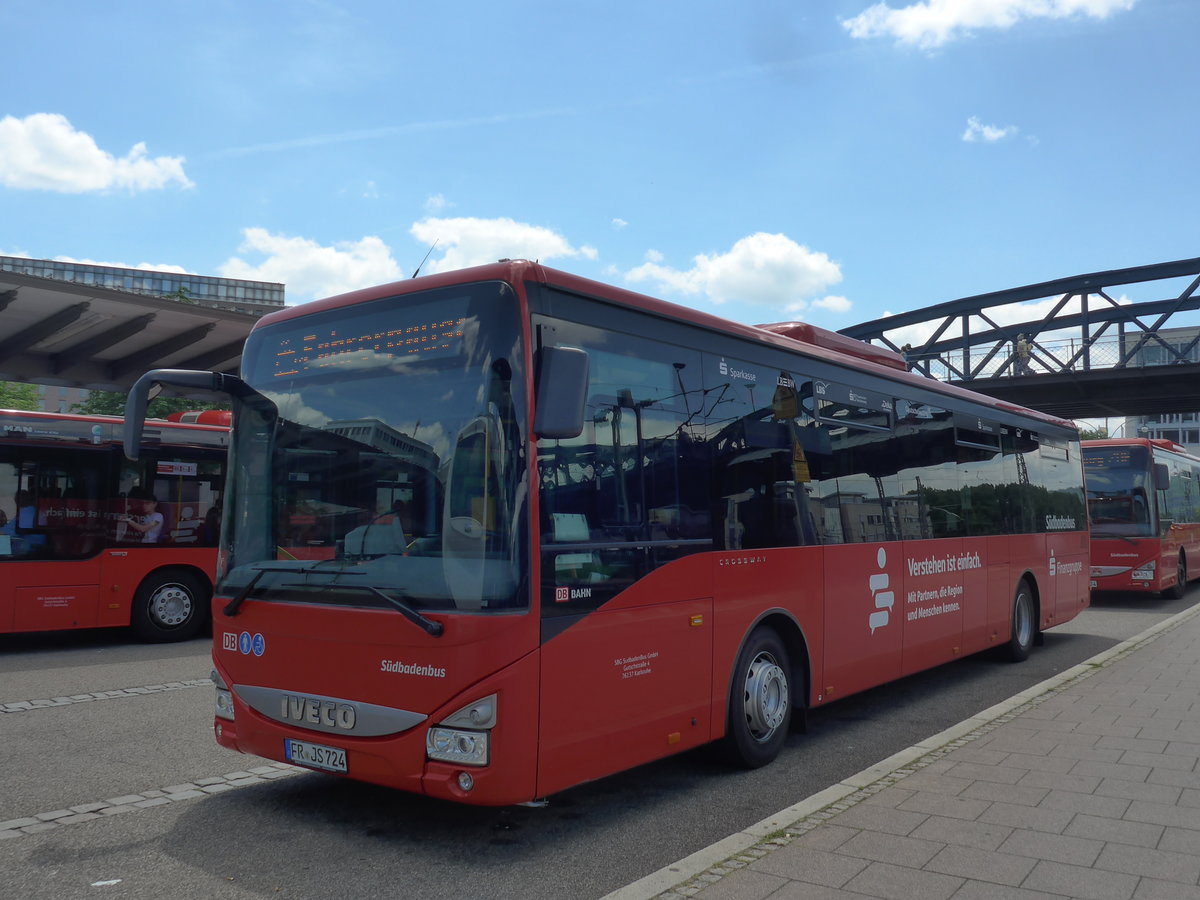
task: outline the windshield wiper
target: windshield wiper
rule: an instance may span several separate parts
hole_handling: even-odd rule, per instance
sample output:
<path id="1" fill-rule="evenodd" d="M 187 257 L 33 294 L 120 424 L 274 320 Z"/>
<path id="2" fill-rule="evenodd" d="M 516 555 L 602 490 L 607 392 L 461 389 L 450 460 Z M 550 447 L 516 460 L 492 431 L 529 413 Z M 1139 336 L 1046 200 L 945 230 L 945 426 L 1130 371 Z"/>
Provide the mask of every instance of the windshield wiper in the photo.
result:
<path id="1" fill-rule="evenodd" d="M 230 617 L 236 615 L 240 607 L 257 583 L 268 570 L 265 568 L 258 568 L 253 577 L 223 609 L 223 614 Z"/>
<path id="2" fill-rule="evenodd" d="M 407 604 L 404 600 L 392 596 L 377 586 L 371 585 L 355 585 L 352 587 L 360 587 L 373 593 L 395 608 L 407 619 L 434 637 L 440 637 L 444 630 L 443 623 L 429 619 Z"/>
<path id="3" fill-rule="evenodd" d="M 223 613 L 227 616 L 234 616 L 262 577 L 266 572 L 285 572 L 289 573 L 298 572 L 304 574 L 322 571 L 321 567 L 323 563 L 336 562 L 335 560 L 321 560 L 298 569 L 291 567 L 283 567 L 276 565 L 263 566 L 256 568 L 254 576 L 223 609 Z M 345 575 L 363 575 L 367 573 L 352 571 L 348 571 L 344 568 L 333 569 L 333 574 L 338 577 Z"/>

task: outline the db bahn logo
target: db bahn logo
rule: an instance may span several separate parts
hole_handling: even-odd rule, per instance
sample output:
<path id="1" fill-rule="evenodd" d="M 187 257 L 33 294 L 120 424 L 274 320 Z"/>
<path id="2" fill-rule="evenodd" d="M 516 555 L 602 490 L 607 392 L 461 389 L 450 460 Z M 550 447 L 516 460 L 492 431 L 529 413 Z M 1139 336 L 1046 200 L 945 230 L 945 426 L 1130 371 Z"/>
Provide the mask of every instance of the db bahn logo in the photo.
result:
<path id="1" fill-rule="evenodd" d="M 265 653 L 265 637 L 260 633 L 252 635 L 248 632 L 237 633 L 226 632 L 222 633 L 222 650 L 260 657 Z"/>
<path id="2" fill-rule="evenodd" d="M 561 603 L 576 599 L 590 599 L 592 595 L 592 588 L 573 588 L 559 586 L 555 588 L 555 602 Z"/>

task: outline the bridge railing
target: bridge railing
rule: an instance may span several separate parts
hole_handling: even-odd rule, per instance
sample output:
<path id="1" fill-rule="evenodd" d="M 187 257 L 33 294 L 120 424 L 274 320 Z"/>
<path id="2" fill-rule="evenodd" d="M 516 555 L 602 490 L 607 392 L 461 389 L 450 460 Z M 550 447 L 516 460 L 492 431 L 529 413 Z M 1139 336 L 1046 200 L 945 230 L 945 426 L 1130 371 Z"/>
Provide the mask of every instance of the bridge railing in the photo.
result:
<path id="1" fill-rule="evenodd" d="M 1023 377 L 1062 372 L 1120 368 L 1139 368 L 1200 361 L 1200 344 L 1195 341 L 1168 344 L 1154 339 L 1144 340 L 1135 335 L 1120 339 L 1085 343 L 1077 338 L 1027 341 L 1028 357 L 1023 356 L 1015 342 L 932 353 L 909 350 L 904 353 L 910 369 L 942 381 L 968 381 L 978 378 Z"/>

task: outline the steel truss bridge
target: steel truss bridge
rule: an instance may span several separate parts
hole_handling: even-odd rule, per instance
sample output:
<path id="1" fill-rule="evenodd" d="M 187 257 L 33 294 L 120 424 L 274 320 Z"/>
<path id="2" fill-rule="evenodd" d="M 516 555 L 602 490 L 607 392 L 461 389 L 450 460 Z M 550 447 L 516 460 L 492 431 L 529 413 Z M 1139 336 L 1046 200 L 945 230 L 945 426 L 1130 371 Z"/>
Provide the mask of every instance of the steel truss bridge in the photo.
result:
<path id="1" fill-rule="evenodd" d="M 1200 411 L 1200 297 L 1200 257 L 1164 263 L 1086 274 L 954 300 L 841 329 L 842 334 L 904 352 L 911 370 L 999 398 L 1068 418 L 1151 415 Z"/>

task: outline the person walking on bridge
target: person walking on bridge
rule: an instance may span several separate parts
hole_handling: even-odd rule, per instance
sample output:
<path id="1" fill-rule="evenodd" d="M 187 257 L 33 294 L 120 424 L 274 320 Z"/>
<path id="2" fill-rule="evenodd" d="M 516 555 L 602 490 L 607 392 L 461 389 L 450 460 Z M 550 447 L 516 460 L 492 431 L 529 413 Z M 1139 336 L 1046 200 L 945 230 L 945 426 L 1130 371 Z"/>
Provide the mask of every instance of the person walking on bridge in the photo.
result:
<path id="1" fill-rule="evenodd" d="M 1031 355 L 1029 342 L 1027 340 L 1025 335 L 1022 333 L 1018 335 L 1015 347 L 1016 363 L 1016 374 L 1021 375 L 1030 374 L 1030 367 L 1029 363 Z"/>

